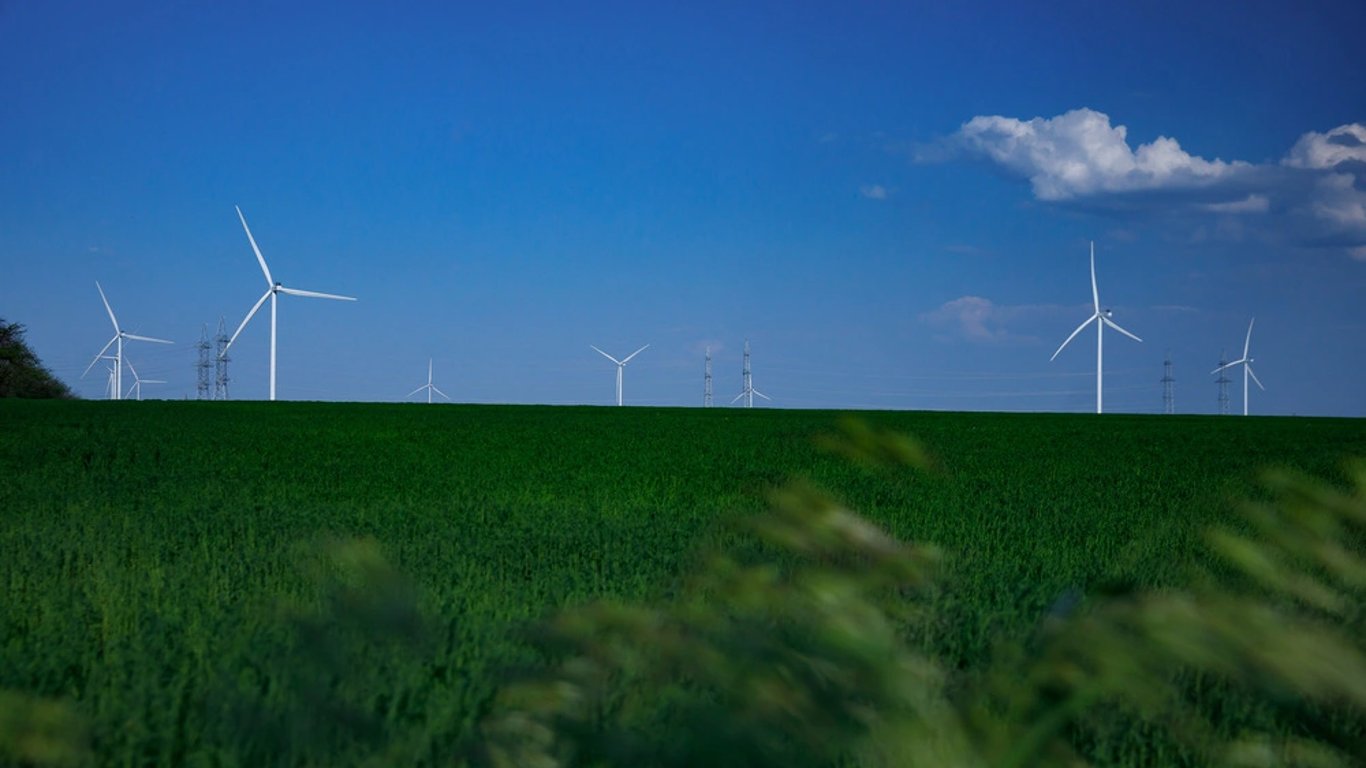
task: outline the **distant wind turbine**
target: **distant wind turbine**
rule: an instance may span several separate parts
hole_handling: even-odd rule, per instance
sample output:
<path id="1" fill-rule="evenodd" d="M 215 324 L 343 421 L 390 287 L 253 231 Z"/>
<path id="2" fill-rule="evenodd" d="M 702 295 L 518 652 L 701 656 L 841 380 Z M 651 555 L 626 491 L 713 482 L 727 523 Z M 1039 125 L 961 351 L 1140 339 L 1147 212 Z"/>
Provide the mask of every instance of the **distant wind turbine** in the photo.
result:
<path id="1" fill-rule="evenodd" d="M 127 395 L 131 396 L 136 391 L 136 400 L 141 401 L 141 396 L 142 392 L 141 388 L 142 384 L 163 384 L 168 382 L 163 380 L 149 379 L 141 379 L 138 375 L 133 365 L 131 360 L 126 360 L 126 364 L 134 378 L 134 382 L 128 390 Z"/>
<path id="2" fill-rule="evenodd" d="M 757 395 L 771 402 L 771 398 L 753 387 L 750 363 L 750 350 L 749 341 L 745 340 L 744 348 L 742 374 L 743 380 L 743 388 L 741 393 L 730 402 L 734 403 L 742 398 L 745 398 L 745 408 L 753 408 L 753 396 Z"/>
<path id="3" fill-rule="evenodd" d="M 616 386 L 616 403 L 619 407 L 623 405 L 623 373 L 625 365 L 634 357 L 651 345 L 647 344 L 632 353 L 622 360 L 618 360 L 602 350 L 590 344 L 590 347 L 617 365 Z"/>
<path id="4" fill-rule="evenodd" d="M 426 384 L 417 388 L 408 394 L 407 398 L 424 390 L 427 390 L 427 403 L 432 404 L 432 392 L 441 395 L 444 399 L 451 400 L 448 396 L 433 384 L 433 366 L 432 361 L 429 357 L 429 370 Z"/>
<path id="5" fill-rule="evenodd" d="M 1248 381 L 1249 377 L 1265 392 L 1265 388 L 1257 378 L 1250 365 L 1255 360 L 1249 355 L 1250 345 L 1250 339 L 1255 317 L 1250 322 L 1245 341 L 1244 353 L 1241 359 L 1226 363 L 1213 370 L 1211 374 L 1219 372 L 1237 365 L 1243 365 L 1243 415 L 1248 416 L 1248 398 L 1249 392 Z"/>
<path id="6" fill-rule="evenodd" d="M 87 374 L 97 361 L 104 357 L 111 345 L 115 347 L 114 363 L 113 386 L 110 391 L 111 399 L 117 400 L 121 398 L 122 388 L 123 342 L 127 340 L 131 340 L 170 344 L 174 343 L 171 341 L 132 334 L 122 330 L 100 285 L 97 280 L 97 288 L 115 331 L 115 335 L 97 354 L 82 374 L 82 379 Z"/>
<path id="7" fill-rule="evenodd" d="M 1108 309 L 1102 310 L 1099 300 L 1095 269 L 1094 250 L 1093 240 L 1090 247 L 1090 268 L 1094 314 L 1076 328 L 1060 346 L 1050 359 L 1051 362 L 1089 323 L 1096 322 L 1097 328 L 1097 373 L 1096 396 L 1096 413 L 1103 413 L 1102 394 L 1103 372 L 1103 332 L 1105 324 L 1140 343 L 1141 339 L 1123 328 L 1111 320 L 1112 311 Z"/>
<path id="8" fill-rule="evenodd" d="M 337 300 L 356 301 L 354 297 L 344 296 L 290 288 L 273 279 L 266 262 L 250 231 L 240 208 L 236 207 L 239 217 L 268 285 L 268 289 L 250 310 L 228 342 L 219 353 L 220 358 L 224 356 L 235 340 L 268 298 L 271 303 L 270 354 L 270 370 L 269 399 L 273 402 L 276 398 L 276 347 L 277 295 L 283 293 L 296 296 Z"/>

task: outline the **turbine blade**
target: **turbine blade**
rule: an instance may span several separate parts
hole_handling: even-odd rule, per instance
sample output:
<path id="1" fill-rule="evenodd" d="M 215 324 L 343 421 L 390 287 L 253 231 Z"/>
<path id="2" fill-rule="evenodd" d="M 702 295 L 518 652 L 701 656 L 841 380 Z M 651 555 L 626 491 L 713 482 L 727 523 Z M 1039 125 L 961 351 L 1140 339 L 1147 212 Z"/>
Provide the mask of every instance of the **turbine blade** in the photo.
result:
<path id="1" fill-rule="evenodd" d="M 1090 262 L 1091 284 L 1093 292 L 1093 299 L 1094 309 L 1097 314 L 1100 314 L 1100 309 L 1094 259 L 1094 241 L 1091 241 L 1090 248 Z"/>
<path id="2" fill-rule="evenodd" d="M 736 402 L 742 397 L 746 394 L 746 392 L 742 392 L 730 401 L 732 404 Z"/>
<path id="3" fill-rule="evenodd" d="M 173 344 L 173 341 L 142 336 L 129 333 L 122 333 L 123 338 L 129 340 L 133 340 L 169 344 Z"/>
<path id="4" fill-rule="evenodd" d="M 119 327 L 117 321 L 110 305 L 98 281 L 96 281 L 97 289 L 99 292 L 103 303 L 114 327 L 117 333 L 119 331 Z"/>
<path id="5" fill-rule="evenodd" d="M 290 288 L 279 286 L 278 291 L 284 293 L 297 296 L 338 300 L 357 301 L 354 297 L 344 296 Z"/>
<path id="6" fill-rule="evenodd" d="M 97 354 L 85 371 L 81 374 L 81 378 L 84 378 L 93 367 L 95 363 L 102 359 L 105 353 L 118 339 L 118 335 L 115 335 Z"/>
<path id="7" fill-rule="evenodd" d="M 1105 324 L 1131 338 L 1142 343 L 1143 340 L 1121 327 L 1106 316 L 1100 315 L 1101 319 Z"/>
<path id="8" fill-rule="evenodd" d="M 1251 377 L 1254 382 L 1259 386 L 1259 388 L 1265 391 L 1265 388 L 1257 377 L 1255 373 L 1251 367 L 1250 364 L 1246 364 L 1246 369 L 1248 373 Z"/>
<path id="9" fill-rule="evenodd" d="M 1250 339 L 1251 334 L 1255 317 L 1250 320 L 1248 331 L 1245 340 L 1245 345 L 1243 358 L 1246 359 L 1249 357 Z"/>
<path id="10" fill-rule="evenodd" d="M 432 390 L 446 399 L 449 400 L 452 399 L 448 396 L 438 388 L 433 385 Z"/>
<path id="11" fill-rule="evenodd" d="M 773 399 L 756 389 L 751 389 L 752 393 L 761 397 L 767 400 L 771 401 Z"/>
<path id="12" fill-rule="evenodd" d="M 622 365 L 623 363 L 600 349 L 593 345 L 590 345 L 590 347 L 605 357 L 618 365 Z"/>
<path id="13" fill-rule="evenodd" d="M 133 375 L 135 381 L 140 380 L 133 365 L 130 359 L 125 359 L 125 364 L 129 367 L 130 371 Z"/>
<path id="14" fill-rule="evenodd" d="M 635 356 L 646 349 L 650 344 L 646 344 L 621 361 L 621 365 L 624 365 L 628 362 Z"/>
<path id="15" fill-rule="evenodd" d="M 1211 375 L 1218 372 L 1246 362 L 1246 358 L 1238 360 L 1232 361 L 1224 364 L 1211 371 Z"/>
<path id="16" fill-rule="evenodd" d="M 427 388 L 427 385 L 424 385 L 417 388 L 411 392 L 404 397 L 410 397 L 415 394 L 422 391 Z"/>
<path id="17" fill-rule="evenodd" d="M 1060 346 L 1050 358 L 1050 362 L 1055 359 L 1062 350 L 1074 338 L 1088 325 L 1093 321 L 1100 317 L 1099 312 L 1085 321 L 1074 330 Z"/>
<path id="18" fill-rule="evenodd" d="M 267 299 L 272 295 L 273 287 L 266 291 L 247 314 L 230 339 L 221 352 L 220 357 L 226 354 L 238 336 Z"/>
<path id="19" fill-rule="evenodd" d="M 256 243 L 241 211 L 239 206 L 235 206 L 236 209 L 247 236 L 268 284 L 274 286 L 274 281 L 263 256 Z"/>

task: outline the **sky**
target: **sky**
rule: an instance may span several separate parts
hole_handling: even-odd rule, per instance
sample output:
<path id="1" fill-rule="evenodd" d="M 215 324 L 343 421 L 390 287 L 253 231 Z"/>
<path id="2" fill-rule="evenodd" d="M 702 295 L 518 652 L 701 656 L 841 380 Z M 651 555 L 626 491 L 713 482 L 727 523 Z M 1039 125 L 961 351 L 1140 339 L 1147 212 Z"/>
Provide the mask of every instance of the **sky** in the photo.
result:
<path id="1" fill-rule="evenodd" d="M 196 343 L 223 320 L 230 335 L 267 287 L 234 207 L 239 205 L 275 278 L 291 288 L 354 296 L 357 302 L 279 297 L 277 396 L 288 400 L 403 401 L 434 366 L 436 385 L 460 403 L 613 404 L 616 368 L 589 345 L 620 357 L 649 344 L 625 369 L 626 405 L 701 406 L 705 349 L 711 348 L 717 406 L 741 392 L 742 346 L 750 340 L 754 386 L 772 398 L 764 407 L 1088 412 L 1095 409 L 1095 335 L 1091 326 L 1050 361 L 1059 344 L 1092 313 L 1088 256 L 1093 241 L 1101 304 L 1142 343 L 1105 333 L 1105 411 L 1162 413 L 1164 360 L 1171 359 L 1176 413 L 1218 413 L 1217 362 L 1239 357 L 1253 317 L 1251 413 L 1366 417 L 1366 3 L 1347 2 L 649 3 L 88 2 L 0 0 L 0 318 L 21 323 L 40 358 L 85 398 L 105 396 L 103 365 L 81 374 L 114 332 L 94 284 L 100 282 L 124 330 L 176 342 L 125 346 L 151 397 L 196 398 Z M 232 399 L 268 397 L 269 307 L 243 329 L 229 351 Z M 1232 370 L 1228 409 L 1242 411 L 1242 374 Z"/>

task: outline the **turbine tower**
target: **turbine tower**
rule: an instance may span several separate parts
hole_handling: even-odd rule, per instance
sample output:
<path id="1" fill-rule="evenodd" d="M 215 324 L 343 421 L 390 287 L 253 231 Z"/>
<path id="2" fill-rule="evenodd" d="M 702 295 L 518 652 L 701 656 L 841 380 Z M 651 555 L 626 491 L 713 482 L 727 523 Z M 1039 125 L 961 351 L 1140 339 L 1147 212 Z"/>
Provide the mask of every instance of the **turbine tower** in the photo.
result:
<path id="1" fill-rule="evenodd" d="M 276 346 L 277 296 L 281 293 L 304 297 L 351 301 L 355 301 L 355 297 L 350 297 L 285 287 L 282 283 L 273 279 L 266 262 L 249 229 L 241 210 L 237 206 L 237 212 L 268 285 L 267 290 L 250 310 L 219 355 L 224 355 L 241 332 L 268 298 L 271 305 L 269 399 L 273 402 L 276 398 Z"/>
<path id="2" fill-rule="evenodd" d="M 709 345 L 705 352 L 704 395 L 704 400 L 703 407 L 712 407 L 713 403 L 712 372 L 712 359 Z"/>
<path id="3" fill-rule="evenodd" d="M 1163 385 L 1163 393 L 1164 413 L 1168 415 L 1174 414 L 1174 384 L 1175 380 L 1172 374 L 1173 370 L 1173 365 L 1170 356 L 1170 352 L 1168 349 L 1164 364 L 1164 377 L 1160 380 Z"/>
<path id="4" fill-rule="evenodd" d="M 1250 321 L 1245 343 L 1244 352 L 1241 359 L 1222 364 L 1211 373 L 1219 372 L 1237 365 L 1243 365 L 1243 415 L 1248 416 L 1248 396 L 1249 392 L 1248 381 L 1249 377 L 1264 391 L 1266 390 L 1251 368 L 1251 363 L 1255 360 L 1249 355 L 1250 345 L 1250 338 L 1255 317 Z"/>
<path id="5" fill-rule="evenodd" d="M 1102 309 L 1099 301 L 1094 262 L 1094 244 L 1092 240 L 1090 248 L 1091 285 L 1093 293 L 1093 315 L 1078 326 L 1060 346 L 1050 359 L 1050 363 L 1089 323 L 1095 322 L 1097 327 L 1097 366 L 1096 411 L 1099 414 L 1103 412 L 1103 330 L 1106 325 L 1141 343 L 1141 339 L 1123 328 L 1110 319 L 1113 313 L 1110 309 Z"/>
<path id="6" fill-rule="evenodd" d="M 113 385 L 110 391 L 111 399 L 117 400 L 121 398 L 122 388 L 123 344 L 125 340 L 133 340 L 169 344 L 174 343 L 166 340 L 132 334 L 122 330 L 100 285 L 97 280 L 96 285 L 105 308 L 110 318 L 116 333 L 97 354 L 82 374 L 82 379 L 87 374 L 97 361 L 104 357 L 111 345 L 115 347 L 114 362 Z"/>
<path id="7" fill-rule="evenodd" d="M 753 396 L 757 394 L 766 400 L 772 399 L 753 387 L 750 363 L 750 350 L 749 341 L 746 339 L 744 347 L 742 375 L 743 379 L 743 391 L 731 401 L 733 403 L 745 397 L 745 408 L 753 408 Z"/>
<path id="8" fill-rule="evenodd" d="M 419 387 L 408 394 L 407 398 L 424 390 L 427 390 L 427 403 L 432 404 L 432 392 L 441 395 L 444 399 L 451 400 L 447 395 L 434 385 L 433 380 L 433 366 L 432 359 L 429 357 L 429 367 L 427 381 L 425 385 Z"/>
<path id="9" fill-rule="evenodd" d="M 590 347 L 617 365 L 616 386 L 616 402 L 617 406 L 623 406 L 623 373 L 625 365 L 634 357 L 650 345 L 646 344 L 620 361 L 595 346 L 590 345 Z"/>

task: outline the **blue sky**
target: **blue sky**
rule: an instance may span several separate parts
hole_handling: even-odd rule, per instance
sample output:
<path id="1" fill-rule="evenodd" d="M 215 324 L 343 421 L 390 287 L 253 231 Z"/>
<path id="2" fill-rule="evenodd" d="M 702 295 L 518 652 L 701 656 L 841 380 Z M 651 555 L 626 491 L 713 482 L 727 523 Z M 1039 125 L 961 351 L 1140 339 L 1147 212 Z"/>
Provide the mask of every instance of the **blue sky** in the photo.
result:
<path id="1" fill-rule="evenodd" d="M 784 407 L 1082 411 L 1094 409 L 1094 335 L 1086 334 L 1049 362 L 1055 348 L 1090 312 L 1087 242 L 1095 240 L 1101 300 L 1143 344 L 1106 334 L 1106 411 L 1161 412 L 1164 355 L 1174 360 L 1178 412 L 1215 412 L 1218 392 L 1209 373 L 1223 349 L 1238 353 L 1253 315 L 1255 368 L 1267 391 L 1253 390 L 1252 413 L 1366 416 L 1366 45 L 1366 7 L 1359 2 L 1052 4 L 1046 13 L 1015 3 L 730 4 L 726 3 L 414 3 L 394 10 L 371 3 L 98 4 L 18 1 L 0 5 L 0 317 L 24 323 L 41 358 L 86 397 L 101 397 L 104 375 L 78 376 L 112 332 L 94 287 L 99 279 L 127 331 L 176 340 L 176 346 L 128 345 L 151 396 L 195 397 L 194 342 L 223 316 L 232 330 L 266 287 L 232 206 L 240 205 L 275 276 L 289 286 L 359 297 L 356 304 L 281 297 L 278 388 L 281 399 L 395 401 L 423 383 L 431 356 L 438 386 L 460 402 L 613 403 L 615 368 L 588 345 L 619 355 L 651 343 L 625 370 L 625 401 L 640 405 L 700 405 L 704 346 L 712 345 L 718 403 L 739 392 L 742 342 L 752 340 L 755 385 Z M 266 397 L 269 316 L 261 314 L 231 348 L 232 396 Z"/>

